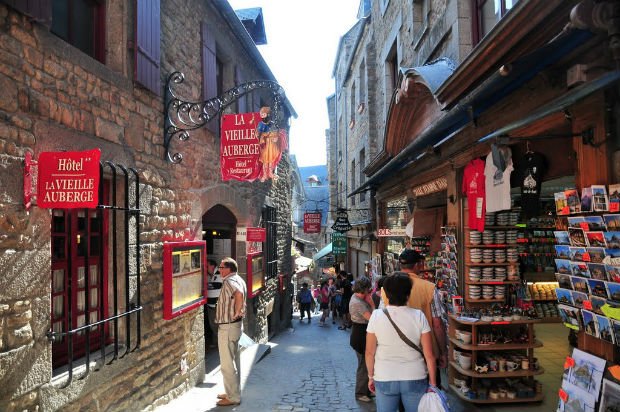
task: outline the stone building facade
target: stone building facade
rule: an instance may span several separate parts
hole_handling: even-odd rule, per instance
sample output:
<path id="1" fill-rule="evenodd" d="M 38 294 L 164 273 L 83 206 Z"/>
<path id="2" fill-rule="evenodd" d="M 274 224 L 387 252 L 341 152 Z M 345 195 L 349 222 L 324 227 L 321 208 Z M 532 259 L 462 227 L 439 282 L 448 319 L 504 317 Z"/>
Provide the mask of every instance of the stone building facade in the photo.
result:
<path id="1" fill-rule="evenodd" d="M 205 58 L 209 51 L 218 68 L 211 75 L 219 93 L 247 80 L 276 80 L 227 1 L 218 0 L 210 2 L 169 0 L 127 2 L 119 0 L 99 1 L 87 17 L 94 22 L 93 38 L 86 42 L 59 26 L 49 1 L 22 2 L 0 1 L 0 7 L 0 228 L 0 411 L 137 410 L 164 403 L 202 381 L 204 375 L 205 324 L 202 306 L 170 320 L 163 320 L 163 242 L 170 240 L 203 240 L 212 227 L 226 231 L 229 249 L 222 252 L 234 256 L 245 274 L 247 244 L 236 240 L 236 227 L 266 227 L 268 235 L 264 254 L 271 253 L 264 288 L 253 298 L 248 298 L 244 332 L 260 343 L 291 324 L 291 299 L 286 276 L 291 274 L 291 167 L 287 152 L 277 168 L 278 179 L 264 182 L 224 182 L 220 179 L 218 122 L 191 132 L 189 141 L 173 140 L 169 150 L 184 154 L 179 165 L 167 161 L 163 145 L 163 82 L 172 71 L 183 71 L 185 78 L 177 93 L 192 102 L 218 95 L 209 84 L 203 89 Z M 24 205 L 24 163 L 29 154 L 36 160 L 42 152 L 80 151 L 98 148 L 102 152 L 103 174 L 107 205 L 128 203 L 124 228 L 119 205 L 119 225 L 112 226 L 113 207 L 98 211 L 62 211 L 39 208 L 35 202 L 28 210 Z M 76 326 L 61 323 L 73 321 L 66 308 L 82 309 L 89 305 L 77 326 L 111 317 L 115 310 L 128 315 L 98 326 L 103 345 L 93 341 L 89 348 L 84 341 L 85 330 L 75 334 L 73 354 L 59 353 L 48 338 L 51 332 L 66 332 Z M 103 250 L 101 261 L 88 264 L 96 272 L 74 272 L 78 263 L 55 266 L 66 247 L 89 256 Z M 256 111 L 262 105 L 271 104 L 272 95 L 256 92 L 228 107 L 225 112 Z M 147 35 L 160 35 L 156 45 L 145 43 L 139 25 L 147 24 Z M 103 233 L 80 242 L 80 233 L 94 234 L 97 222 L 103 221 Z M 282 125 L 295 111 L 284 101 Z M 212 218 L 223 214 L 227 219 L 225 228 Z M 140 71 L 148 60 L 150 77 Z M 57 329 L 50 315 L 62 317 Z M 128 184 L 124 186 L 124 170 L 128 170 Z M 67 229 L 66 238 L 55 232 Z M 97 250 L 95 241 L 105 244 Z M 67 287 L 67 295 L 57 293 Z"/>

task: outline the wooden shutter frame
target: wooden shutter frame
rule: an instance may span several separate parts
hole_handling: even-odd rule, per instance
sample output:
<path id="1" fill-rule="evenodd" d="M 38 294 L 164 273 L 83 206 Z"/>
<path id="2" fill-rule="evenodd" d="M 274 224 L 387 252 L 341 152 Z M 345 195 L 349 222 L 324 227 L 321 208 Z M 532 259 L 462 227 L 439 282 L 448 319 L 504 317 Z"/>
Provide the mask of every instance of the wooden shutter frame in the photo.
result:
<path id="1" fill-rule="evenodd" d="M 134 41 L 135 45 L 134 60 L 134 78 L 136 82 L 142 85 L 160 97 L 162 93 L 160 66 L 161 66 L 161 9 L 160 0 L 135 0 L 135 22 Z"/>
<path id="2" fill-rule="evenodd" d="M 216 97 L 218 92 L 217 87 L 217 79 L 216 75 L 217 71 L 216 46 L 215 38 L 209 29 L 207 24 L 203 21 L 201 24 L 201 53 L 203 78 L 202 85 L 202 91 L 203 99 L 206 100 Z M 217 129 L 218 122 L 213 119 L 207 125 L 208 129 L 215 133 Z"/>

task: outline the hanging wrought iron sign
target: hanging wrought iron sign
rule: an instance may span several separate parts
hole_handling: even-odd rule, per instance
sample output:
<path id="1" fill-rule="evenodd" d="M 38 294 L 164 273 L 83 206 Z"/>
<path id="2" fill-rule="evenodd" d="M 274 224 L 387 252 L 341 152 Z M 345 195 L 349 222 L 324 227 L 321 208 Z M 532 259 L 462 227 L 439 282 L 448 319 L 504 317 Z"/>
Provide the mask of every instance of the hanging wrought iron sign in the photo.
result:
<path id="1" fill-rule="evenodd" d="M 348 215 L 347 210 L 343 208 L 339 208 L 336 213 L 336 222 L 332 225 L 332 229 L 337 232 L 344 233 L 352 229 L 352 227 L 348 219 Z"/>
<path id="2" fill-rule="evenodd" d="M 164 139 L 165 157 L 169 162 L 180 163 L 183 158 L 181 153 L 171 153 L 170 146 L 172 139 L 176 137 L 180 141 L 185 141 L 189 139 L 191 130 L 199 129 L 218 116 L 229 106 L 243 96 L 260 89 L 265 89 L 271 92 L 273 99 L 271 118 L 271 130 L 279 130 L 279 113 L 281 104 L 285 96 L 284 90 L 277 82 L 268 80 L 257 80 L 238 85 L 226 91 L 221 95 L 205 101 L 193 102 L 185 100 L 177 96 L 173 90 L 174 86 L 180 84 L 184 81 L 184 75 L 180 72 L 172 72 L 166 81 L 164 106 Z"/>

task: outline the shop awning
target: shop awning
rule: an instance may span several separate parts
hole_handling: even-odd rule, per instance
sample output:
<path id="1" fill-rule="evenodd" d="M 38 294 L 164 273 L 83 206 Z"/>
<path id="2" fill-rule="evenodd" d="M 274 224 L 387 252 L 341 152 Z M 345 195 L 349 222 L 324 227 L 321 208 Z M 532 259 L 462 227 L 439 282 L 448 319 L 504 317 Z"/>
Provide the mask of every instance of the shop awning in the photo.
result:
<path id="1" fill-rule="evenodd" d="M 574 29 L 569 31 L 531 53 L 516 60 L 510 64 L 510 70 L 506 75 L 502 75 L 497 71 L 493 74 L 477 89 L 421 133 L 404 149 L 373 175 L 363 184 L 348 195 L 350 197 L 377 186 L 382 182 L 404 169 L 427 153 L 429 149 L 436 147 L 447 141 L 472 122 L 483 113 L 529 81 L 538 73 L 559 60 L 584 43 L 594 35 L 590 31 Z"/>
<path id="2" fill-rule="evenodd" d="M 576 87 L 562 96 L 542 106 L 524 118 L 509 124 L 502 128 L 490 134 L 485 136 L 478 141 L 481 143 L 499 137 L 507 136 L 509 132 L 520 128 L 550 115 L 561 111 L 565 109 L 597 91 L 610 86 L 620 80 L 620 71 L 612 71 L 595 80 Z"/>
<path id="3" fill-rule="evenodd" d="M 329 244 L 322 249 L 316 254 L 314 255 L 312 259 L 315 261 L 316 261 L 332 253 L 332 243 L 330 242 Z"/>

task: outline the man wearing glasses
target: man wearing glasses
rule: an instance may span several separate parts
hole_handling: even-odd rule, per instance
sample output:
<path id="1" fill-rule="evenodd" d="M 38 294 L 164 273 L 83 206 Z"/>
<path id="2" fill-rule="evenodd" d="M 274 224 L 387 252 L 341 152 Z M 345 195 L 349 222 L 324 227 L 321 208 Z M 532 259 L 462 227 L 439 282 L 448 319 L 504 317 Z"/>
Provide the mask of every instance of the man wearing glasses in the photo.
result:
<path id="1" fill-rule="evenodd" d="M 215 322 L 218 326 L 218 346 L 225 393 L 217 396 L 220 400 L 216 402 L 218 406 L 228 406 L 237 405 L 241 403 L 240 382 L 240 361 L 239 342 L 242 331 L 242 322 L 246 308 L 246 297 L 247 291 L 245 281 L 237 274 L 238 266 L 236 261 L 229 257 L 222 260 L 218 268 L 223 281 L 216 309 Z"/>

